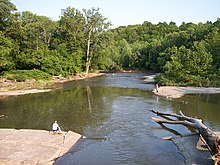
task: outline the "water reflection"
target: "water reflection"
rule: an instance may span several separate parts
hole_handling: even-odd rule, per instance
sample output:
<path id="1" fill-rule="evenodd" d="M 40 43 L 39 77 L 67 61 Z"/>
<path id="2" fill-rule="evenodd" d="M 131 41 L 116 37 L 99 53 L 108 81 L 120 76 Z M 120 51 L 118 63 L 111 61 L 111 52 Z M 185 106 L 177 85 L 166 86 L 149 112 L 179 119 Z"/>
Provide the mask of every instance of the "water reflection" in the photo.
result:
<path id="1" fill-rule="evenodd" d="M 184 113 L 189 116 L 197 117 L 204 120 L 203 121 L 203 122 L 212 129 L 216 131 L 219 131 L 220 125 L 220 117 L 219 119 L 220 113 L 220 94 L 197 94 L 195 95 L 186 95 L 183 97 L 172 102 L 173 109 L 177 114 L 180 110 Z"/>
<path id="2" fill-rule="evenodd" d="M 13 97 L 9 97 L 5 99 L 0 101 L 1 110 L 0 113 L 6 117 L 2 120 L 0 120 L 0 126 L 3 128 L 23 128 L 42 129 L 51 130 L 51 124 L 56 120 L 60 123 L 63 130 L 70 130 L 78 132 L 83 134 L 83 129 L 88 125 L 98 125 L 98 123 L 103 121 L 106 117 L 103 111 L 109 104 L 104 104 L 103 99 L 99 93 L 102 92 L 97 88 L 90 89 L 89 87 L 85 88 L 81 87 L 77 87 L 70 90 L 63 90 L 47 93 L 41 94 L 43 93 Z"/>

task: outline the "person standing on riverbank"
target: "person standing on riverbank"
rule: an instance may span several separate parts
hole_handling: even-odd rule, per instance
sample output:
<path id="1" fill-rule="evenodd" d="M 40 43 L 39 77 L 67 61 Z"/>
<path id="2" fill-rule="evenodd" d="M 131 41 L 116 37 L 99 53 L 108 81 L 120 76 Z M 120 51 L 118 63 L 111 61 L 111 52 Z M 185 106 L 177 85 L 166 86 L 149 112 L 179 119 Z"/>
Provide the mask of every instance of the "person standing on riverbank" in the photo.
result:
<path id="1" fill-rule="evenodd" d="M 155 85 L 156 89 L 157 94 L 158 92 L 158 87 L 159 89 L 158 83 Z"/>
<path id="2" fill-rule="evenodd" d="M 57 122 L 58 121 L 55 121 L 52 126 L 52 129 L 53 133 L 55 132 L 59 132 L 57 133 L 61 132 L 61 130 Z"/>

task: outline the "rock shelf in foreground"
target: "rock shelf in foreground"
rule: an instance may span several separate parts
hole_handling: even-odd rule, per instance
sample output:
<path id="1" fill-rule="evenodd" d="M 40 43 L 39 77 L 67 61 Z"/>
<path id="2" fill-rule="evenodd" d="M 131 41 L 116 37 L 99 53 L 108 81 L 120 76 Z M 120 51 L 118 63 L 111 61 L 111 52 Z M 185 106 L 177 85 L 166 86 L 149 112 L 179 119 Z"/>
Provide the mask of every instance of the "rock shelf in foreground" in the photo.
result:
<path id="1" fill-rule="evenodd" d="M 66 153 L 82 136 L 82 135 L 72 132 L 73 131 L 64 132 L 60 134 L 54 134 L 48 131 L 44 130 L 35 130 L 23 129 L 19 130 L 13 129 L 0 129 L 0 165 L 3 164 L 7 165 L 12 164 L 53 164 L 56 159 Z"/>

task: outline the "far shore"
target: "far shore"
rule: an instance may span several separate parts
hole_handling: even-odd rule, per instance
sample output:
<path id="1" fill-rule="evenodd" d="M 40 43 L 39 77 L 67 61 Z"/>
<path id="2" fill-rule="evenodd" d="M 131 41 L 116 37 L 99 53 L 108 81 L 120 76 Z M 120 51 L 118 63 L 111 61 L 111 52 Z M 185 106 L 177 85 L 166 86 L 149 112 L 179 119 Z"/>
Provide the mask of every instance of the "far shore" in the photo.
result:
<path id="1" fill-rule="evenodd" d="M 158 90 L 157 92 L 155 88 L 153 91 L 156 95 L 163 96 L 169 98 L 179 98 L 186 94 L 213 94 L 220 93 L 220 88 L 209 87 L 205 88 L 207 87 L 185 87 L 169 86 L 162 86 L 158 88 Z"/>
<path id="2" fill-rule="evenodd" d="M 54 90 L 52 89 L 48 89 L 48 87 L 41 87 L 37 86 L 33 87 L 34 86 L 28 87 L 27 87 L 20 89 L 12 88 L 14 87 L 21 84 L 23 84 L 26 82 L 19 82 L 5 81 L 0 83 L 0 97 L 9 96 L 23 95 L 26 94 L 36 93 L 49 92 Z M 74 76 L 68 77 L 70 78 L 65 78 L 61 76 L 54 76 L 52 79 L 52 85 L 55 84 L 66 83 L 64 82 L 72 81 L 83 80 L 83 79 L 95 77 L 104 75 L 104 73 L 89 73 L 88 75 L 84 74 L 78 74 Z M 29 84 L 31 85 L 30 81 Z"/>
<path id="3" fill-rule="evenodd" d="M 162 86 L 158 88 L 158 93 L 155 88 L 153 91 L 156 95 L 163 96 L 169 98 L 179 98 L 186 94 L 213 94 L 220 93 L 220 88 L 208 87 L 188 87 L 168 86 Z M 27 82 L 18 82 L 6 81 L 4 82 L 0 82 L 0 97 L 11 96 L 21 95 L 35 93 L 49 92 L 54 90 L 54 89 L 47 86 L 36 86 L 26 87 L 19 89 L 13 88 L 16 86 Z M 88 75 L 81 73 L 83 74 L 77 74 L 77 75 L 66 78 L 65 78 L 61 76 L 54 76 L 52 79 L 52 84 L 50 85 L 64 83 L 70 81 L 74 81 L 81 80 L 89 78 L 101 76 L 105 74 L 106 73 L 89 73 Z"/>

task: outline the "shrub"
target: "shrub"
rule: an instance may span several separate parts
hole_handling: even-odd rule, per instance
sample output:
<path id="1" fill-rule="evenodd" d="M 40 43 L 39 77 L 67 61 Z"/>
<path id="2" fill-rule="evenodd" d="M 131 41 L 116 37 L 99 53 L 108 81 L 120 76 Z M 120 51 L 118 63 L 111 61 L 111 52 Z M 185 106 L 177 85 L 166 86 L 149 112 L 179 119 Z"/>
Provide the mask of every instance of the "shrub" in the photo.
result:
<path id="1" fill-rule="evenodd" d="M 172 80 L 166 77 L 164 74 L 161 74 L 155 77 L 155 82 L 161 85 L 166 85 L 171 86 L 176 85 L 175 81 Z"/>
<path id="2" fill-rule="evenodd" d="M 21 82 L 27 80 L 48 80 L 51 76 L 49 74 L 39 70 L 13 70 L 9 71 L 3 72 L 3 77 L 4 77 L 9 80 L 15 80 L 19 82 Z"/>

